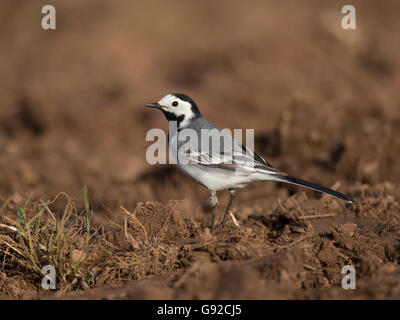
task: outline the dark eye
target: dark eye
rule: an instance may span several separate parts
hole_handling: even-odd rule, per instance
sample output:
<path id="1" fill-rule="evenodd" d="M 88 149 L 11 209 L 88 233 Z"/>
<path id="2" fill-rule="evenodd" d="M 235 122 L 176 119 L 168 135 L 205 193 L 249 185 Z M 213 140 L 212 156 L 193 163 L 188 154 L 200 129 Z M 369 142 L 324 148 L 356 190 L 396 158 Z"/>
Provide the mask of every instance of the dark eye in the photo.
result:
<path id="1" fill-rule="evenodd" d="M 176 101 L 175 100 L 172 104 L 172 106 L 176 107 L 177 105 L 178 107 L 178 102 Z"/>

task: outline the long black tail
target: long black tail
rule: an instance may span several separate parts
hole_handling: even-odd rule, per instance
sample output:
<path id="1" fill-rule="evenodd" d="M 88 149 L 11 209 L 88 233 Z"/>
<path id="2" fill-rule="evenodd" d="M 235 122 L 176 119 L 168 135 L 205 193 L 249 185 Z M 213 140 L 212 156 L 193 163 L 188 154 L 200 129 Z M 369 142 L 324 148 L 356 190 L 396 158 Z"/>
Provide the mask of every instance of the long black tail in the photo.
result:
<path id="1" fill-rule="evenodd" d="M 341 193 L 323 186 L 310 182 L 291 176 L 287 175 L 284 176 L 280 176 L 278 180 L 279 181 L 285 182 L 305 187 L 327 194 L 331 195 L 340 199 L 341 199 L 350 203 L 354 203 L 356 201 Z"/>

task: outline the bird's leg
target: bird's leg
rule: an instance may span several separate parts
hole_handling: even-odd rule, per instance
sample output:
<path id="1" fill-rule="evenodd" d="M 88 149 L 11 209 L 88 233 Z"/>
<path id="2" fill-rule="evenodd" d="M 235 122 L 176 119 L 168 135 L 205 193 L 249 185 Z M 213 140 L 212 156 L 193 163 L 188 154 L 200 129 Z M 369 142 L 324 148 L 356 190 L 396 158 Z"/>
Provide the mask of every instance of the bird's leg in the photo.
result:
<path id="1" fill-rule="evenodd" d="M 221 225 L 224 226 L 226 222 L 229 210 L 234 199 L 236 195 L 236 189 L 230 189 L 229 192 L 230 192 L 230 196 L 229 200 L 224 216 L 223 220 Z"/>
<path id="2" fill-rule="evenodd" d="M 210 200 L 212 208 L 212 217 L 210 230 L 212 235 L 214 231 L 215 218 L 216 216 L 216 211 L 218 204 L 217 196 L 216 195 L 216 191 L 212 190 L 210 190 Z"/>

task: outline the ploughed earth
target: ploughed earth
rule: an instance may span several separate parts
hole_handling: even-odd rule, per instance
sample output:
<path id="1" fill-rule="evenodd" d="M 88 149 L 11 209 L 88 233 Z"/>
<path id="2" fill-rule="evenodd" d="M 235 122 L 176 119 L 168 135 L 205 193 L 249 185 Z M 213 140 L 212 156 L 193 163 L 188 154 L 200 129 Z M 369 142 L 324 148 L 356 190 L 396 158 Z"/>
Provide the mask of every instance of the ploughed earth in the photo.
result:
<path id="1" fill-rule="evenodd" d="M 400 168 L 398 159 L 400 152 L 400 46 L 395 32 L 400 26 L 398 1 L 367 1 L 357 4 L 357 30 L 343 30 L 341 24 L 343 3 L 257 1 L 247 5 L 243 1 L 187 3 L 176 1 L 165 3 L 121 1 L 116 4 L 91 0 L 84 3 L 54 1 L 57 12 L 57 30 L 47 31 L 40 28 L 41 2 L 4 1 L 1 12 L 0 95 L 0 298 L 70 299 L 400 299 Z M 233 204 L 228 224 L 211 235 L 209 228 L 211 217 L 208 191 L 185 175 L 173 164 L 150 165 L 146 160 L 146 150 L 154 141 L 146 141 L 146 133 L 152 128 L 169 129 L 162 112 L 144 107 L 145 103 L 157 101 L 168 92 L 184 92 L 195 100 L 204 116 L 221 128 L 255 129 L 255 151 L 276 167 L 295 176 L 339 190 L 357 201 L 353 204 L 295 186 L 271 182 L 256 182 L 240 190 Z M 55 266 L 56 290 L 43 290 L 41 269 L 46 265 Z M 217 222 L 221 222 L 229 192 L 218 192 L 219 204 Z M 354 274 L 356 289 L 342 289 L 342 279 L 347 285 Z M 341 273 L 344 266 L 353 266 L 355 273 Z"/>

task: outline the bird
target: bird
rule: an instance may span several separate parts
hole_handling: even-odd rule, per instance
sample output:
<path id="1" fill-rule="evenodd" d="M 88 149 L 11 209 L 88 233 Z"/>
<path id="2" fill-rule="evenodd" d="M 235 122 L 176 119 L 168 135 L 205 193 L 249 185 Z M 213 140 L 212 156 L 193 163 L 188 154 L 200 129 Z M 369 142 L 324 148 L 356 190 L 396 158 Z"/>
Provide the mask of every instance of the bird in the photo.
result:
<path id="1" fill-rule="evenodd" d="M 192 98 L 185 94 L 179 93 L 169 93 L 162 98 L 158 102 L 145 104 L 146 107 L 153 108 L 161 110 L 170 124 L 168 136 L 170 150 L 177 164 L 183 172 L 200 184 L 207 188 L 210 194 L 210 200 L 212 212 L 210 231 L 213 235 L 215 228 L 216 211 L 218 206 L 217 191 L 229 190 L 230 196 L 222 222 L 218 227 L 225 225 L 230 208 L 238 190 L 250 183 L 256 181 L 271 181 L 282 182 L 304 187 L 341 199 L 348 203 L 356 202 L 346 195 L 318 184 L 295 177 L 277 169 L 264 159 L 249 148 L 233 138 L 227 130 L 222 130 L 202 116 L 198 106 Z"/>

